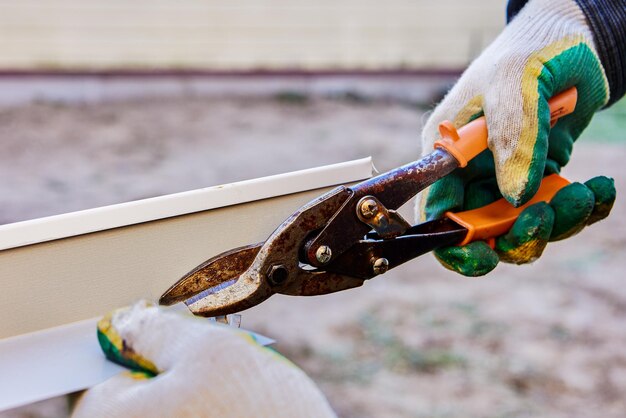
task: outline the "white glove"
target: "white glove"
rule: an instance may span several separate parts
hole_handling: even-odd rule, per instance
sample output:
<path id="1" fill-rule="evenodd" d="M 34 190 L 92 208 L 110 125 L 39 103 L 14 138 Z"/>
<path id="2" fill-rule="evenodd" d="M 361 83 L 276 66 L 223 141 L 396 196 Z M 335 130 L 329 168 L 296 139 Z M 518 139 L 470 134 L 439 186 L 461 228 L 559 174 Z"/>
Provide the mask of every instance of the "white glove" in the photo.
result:
<path id="1" fill-rule="evenodd" d="M 256 343 L 248 333 L 227 327 L 215 325 L 204 319 L 188 317 L 140 302 L 129 308 L 114 312 L 99 322 L 98 337 L 105 352 L 116 360 L 153 373 L 155 377 L 139 372 L 122 373 L 87 391 L 78 403 L 72 418 L 121 417 L 335 417 L 325 397 L 305 373 L 279 354 Z"/>

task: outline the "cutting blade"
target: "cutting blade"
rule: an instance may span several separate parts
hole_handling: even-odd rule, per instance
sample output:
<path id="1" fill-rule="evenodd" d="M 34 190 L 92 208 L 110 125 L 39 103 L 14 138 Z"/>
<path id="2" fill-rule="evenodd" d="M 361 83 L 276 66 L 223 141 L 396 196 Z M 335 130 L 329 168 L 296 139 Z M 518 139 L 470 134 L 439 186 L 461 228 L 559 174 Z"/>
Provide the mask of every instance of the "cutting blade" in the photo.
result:
<path id="1" fill-rule="evenodd" d="M 204 262 L 185 275 L 177 282 L 168 289 L 159 299 L 159 303 L 163 305 L 171 305 L 176 303 L 185 301 L 199 294 L 208 292 L 213 293 L 235 283 L 238 277 L 244 273 L 250 266 L 261 248 L 262 243 L 259 243 L 236 248 L 225 252 Z"/>

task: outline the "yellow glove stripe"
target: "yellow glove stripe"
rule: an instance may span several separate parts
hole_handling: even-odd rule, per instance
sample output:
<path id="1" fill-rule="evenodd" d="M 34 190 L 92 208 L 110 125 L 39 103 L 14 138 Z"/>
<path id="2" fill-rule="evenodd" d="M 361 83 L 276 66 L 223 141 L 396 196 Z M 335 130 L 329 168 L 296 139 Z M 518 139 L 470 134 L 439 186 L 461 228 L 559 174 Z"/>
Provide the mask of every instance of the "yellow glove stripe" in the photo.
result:
<path id="1" fill-rule="evenodd" d="M 470 99 L 462 109 L 458 112 L 453 121 L 453 123 L 456 128 L 460 128 L 476 118 L 483 112 L 483 105 L 484 99 L 483 95 L 477 95 Z"/>
<path id="2" fill-rule="evenodd" d="M 112 324 L 112 319 L 114 312 L 108 314 L 99 321 L 97 325 L 98 331 L 106 337 L 109 342 L 117 351 L 120 357 L 128 361 L 135 363 L 140 369 L 149 371 L 154 373 L 155 375 L 159 373 L 158 369 L 154 364 L 154 363 L 137 353 L 129 346 L 127 346 L 122 338 L 115 329 Z"/>
<path id="3" fill-rule="evenodd" d="M 536 239 L 527 242 L 505 252 L 498 251 L 498 254 L 501 261 L 516 264 L 523 264 L 531 262 L 537 259 L 543 252 L 548 242 L 545 240 Z"/>
<path id="4" fill-rule="evenodd" d="M 510 158 L 503 162 L 502 167 L 498 167 L 500 162 L 496 160 L 496 166 L 499 172 L 507 172 L 512 174 L 499 179 L 503 184 L 499 184 L 501 190 L 506 191 L 518 190 L 521 194 L 525 187 L 519 187 L 520 182 L 527 182 L 534 153 L 527 150 L 534 150 L 539 130 L 539 117 L 538 113 L 539 99 L 539 79 L 544 69 L 544 64 L 565 51 L 586 42 L 585 36 L 576 36 L 566 37 L 543 48 L 529 56 L 522 75 L 521 84 L 521 94 L 523 98 L 522 127 L 519 140 Z M 512 196 L 517 200 L 522 196 Z M 588 48 L 593 51 L 592 47 Z"/>
<path id="5" fill-rule="evenodd" d="M 124 374 L 130 378 L 136 381 L 140 381 L 147 380 L 151 379 L 154 376 L 149 375 L 145 372 L 141 371 L 126 371 Z"/>

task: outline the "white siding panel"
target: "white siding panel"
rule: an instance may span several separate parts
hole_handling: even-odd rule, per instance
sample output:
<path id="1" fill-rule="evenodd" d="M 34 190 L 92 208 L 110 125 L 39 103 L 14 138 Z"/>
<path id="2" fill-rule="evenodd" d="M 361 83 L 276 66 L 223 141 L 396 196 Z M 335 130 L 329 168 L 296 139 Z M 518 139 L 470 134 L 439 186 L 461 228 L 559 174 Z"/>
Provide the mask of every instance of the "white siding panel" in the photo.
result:
<path id="1" fill-rule="evenodd" d="M 370 158 L 331 165 L 212 188 L 139 201 L 6 225 L 2 227 L 0 234 L 4 240 L 0 256 L 0 339 L 11 337 L 94 317 L 142 298 L 156 299 L 185 273 L 205 260 L 228 249 L 264 240 L 288 216 L 304 204 L 320 195 L 332 185 L 350 183 L 371 177 L 372 165 Z"/>

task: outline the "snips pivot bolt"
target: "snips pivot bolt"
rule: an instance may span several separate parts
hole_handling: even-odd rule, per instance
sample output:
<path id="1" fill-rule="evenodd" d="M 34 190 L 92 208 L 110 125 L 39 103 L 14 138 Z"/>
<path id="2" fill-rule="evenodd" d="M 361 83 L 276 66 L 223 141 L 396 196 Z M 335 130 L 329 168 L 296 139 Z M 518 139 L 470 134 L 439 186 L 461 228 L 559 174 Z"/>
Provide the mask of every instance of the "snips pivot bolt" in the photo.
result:
<path id="1" fill-rule="evenodd" d="M 379 258 L 374 261 L 373 266 L 373 272 L 377 275 L 383 274 L 384 273 L 388 271 L 389 267 L 389 261 L 385 258 Z"/>
<path id="2" fill-rule="evenodd" d="M 359 210 L 362 216 L 366 219 L 370 219 L 374 217 L 379 212 L 379 208 L 377 202 L 373 199 L 369 198 L 361 201 L 359 206 Z"/>
<path id="3" fill-rule="evenodd" d="M 318 262 L 322 264 L 326 264 L 327 263 L 331 260 L 332 256 L 332 251 L 330 247 L 325 245 L 321 245 L 316 251 L 315 255 Z"/>
<path id="4" fill-rule="evenodd" d="M 267 277 L 271 285 L 276 286 L 283 284 L 287 279 L 289 274 L 287 269 L 282 265 L 274 265 L 268 270 Z"/>

